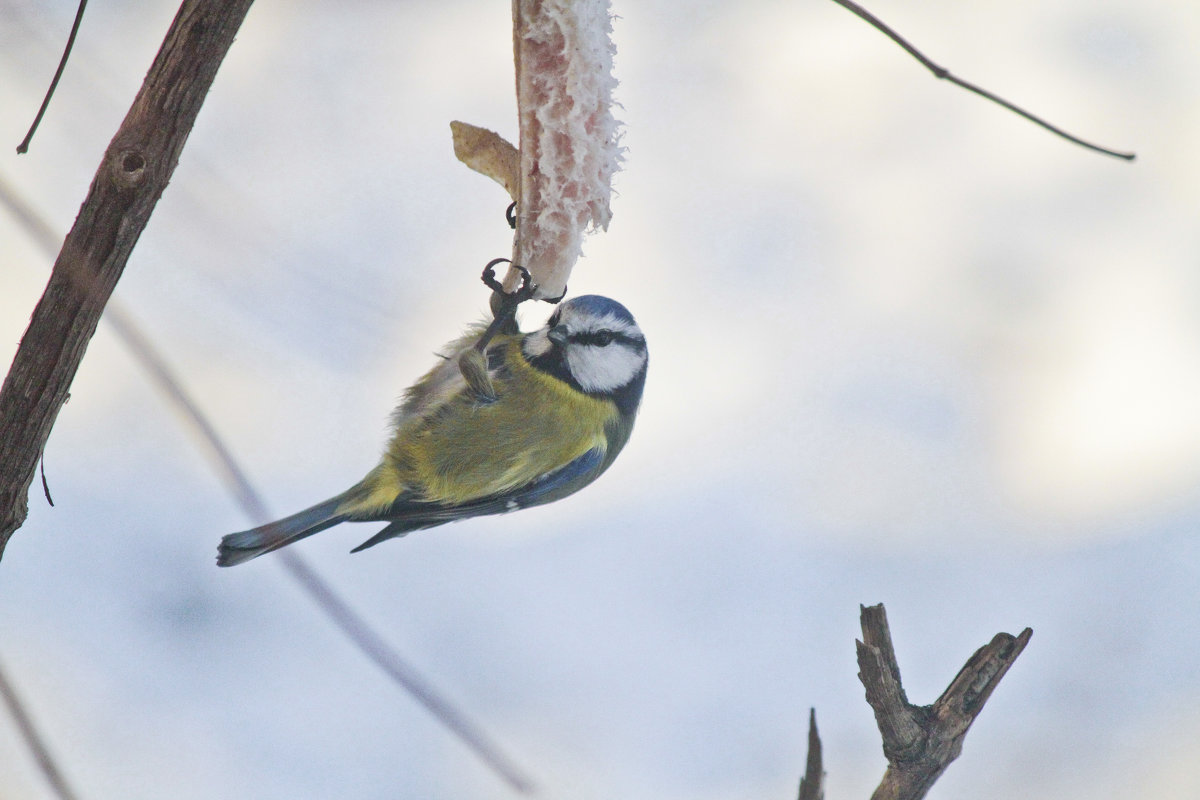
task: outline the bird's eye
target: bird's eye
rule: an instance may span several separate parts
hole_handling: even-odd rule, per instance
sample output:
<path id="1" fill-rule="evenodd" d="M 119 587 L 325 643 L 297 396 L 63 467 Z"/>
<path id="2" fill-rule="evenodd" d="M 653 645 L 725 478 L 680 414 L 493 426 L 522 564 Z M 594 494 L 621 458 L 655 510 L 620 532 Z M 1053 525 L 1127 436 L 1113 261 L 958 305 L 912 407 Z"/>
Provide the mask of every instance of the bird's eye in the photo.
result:
<path id="1" fill-rule="evenodd" d="M 611 343 L 613 339 L 613 333 L 608 330 L 600 330 L 594 334 L 593 339 L 594 344 L 603 347 Z"/>

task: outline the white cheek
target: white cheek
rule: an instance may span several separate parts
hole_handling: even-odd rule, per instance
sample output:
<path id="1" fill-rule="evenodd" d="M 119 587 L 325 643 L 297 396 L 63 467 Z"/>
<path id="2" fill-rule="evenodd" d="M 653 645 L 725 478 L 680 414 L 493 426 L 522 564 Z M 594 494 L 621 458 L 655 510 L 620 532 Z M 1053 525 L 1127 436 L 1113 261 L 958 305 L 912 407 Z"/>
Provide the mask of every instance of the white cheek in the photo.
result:
<path id="1" fill-rule="evenodd" d="M 600 347 L 588 345 L 571 347 L 567 351 L 568 367 L 573 377 L 586 392 L 611 392 L 629 383 L 637 374 L 644 364 L 645 355 L 625 347 Z"/>
<path id="2" fill-rule="evenodd" d="M 522 347 L 523 352 L 528 358 L 533 358 L 541 356 L 547 353 L 550 349 L 552 344 L 547 335 L 548 330 L 544 328 L 524 336 Z"/>

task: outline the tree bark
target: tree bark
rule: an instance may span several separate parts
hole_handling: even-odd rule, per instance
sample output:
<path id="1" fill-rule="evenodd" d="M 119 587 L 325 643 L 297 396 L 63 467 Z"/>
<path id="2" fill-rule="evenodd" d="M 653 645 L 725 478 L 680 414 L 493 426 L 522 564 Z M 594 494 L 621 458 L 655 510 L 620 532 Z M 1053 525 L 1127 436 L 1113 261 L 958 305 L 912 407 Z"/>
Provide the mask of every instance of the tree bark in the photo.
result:
<path id="1" fill-rule="evenodd" d="M 1026 627 L 1017 637 L 1001 632 L 969 658 L 950 685 L 931 706 L 914 706 L 909 702 L 904 690 L 883 604 L 859 608 L 864 640 L 856 642 L 861 681 L 866 689 L 866 699 L 873 708 L 888 764 L 884 777 L 872 795 L 872 800 L 921 800 L 960 752 L 968 729 L 1004 675 L 1029 642 L 1033 631 Z M 813 710 L 810 714 L 807 766 L 800 783 L 799 800 L 824 800 L 824 778 L 821 745 Z"/>
<path id="2" fill-rule="evenodd" d="M 810 710 L 808 741 L 808 747 L 805 772 L 800 781 L 798 800 L 824 800 L 824 783 L 825 775 L 822 756 L 822 747 L 816 723 L 815 708 Z"/>
<path id="3" fill-rule="evenodd" d="M 180 154 L 219 67 L 254 0 L 184 0 L 132 106 L 105 153 L 78 216 L 61 249 L 46 289 L 37 306 L 0 392 L 0 558 L 12 533 L 24 523 L 28 508 L 28 493 L 39 459 L 106 304 L 179 159 Z"/>
<path id="4" fill-rule="evenodd" d="M 883 780 L 872 795 L 872 800 L 920 800 L 960 752 L 967 732 L 995 688 L 1029 641 L 1033 631 L 1028 627 L 1015 637 L 1007 633 L 997 633 L 991 641 L 973 654 L 941 696 L 931 706 L 916 706 L 909 703 L 901 683 L 898 665 L 883 605 L 861 608 L 863 640 L 856 643 L 861 680 L 866 690 L 867 700 L 874 710 L 888 764 Z"/>

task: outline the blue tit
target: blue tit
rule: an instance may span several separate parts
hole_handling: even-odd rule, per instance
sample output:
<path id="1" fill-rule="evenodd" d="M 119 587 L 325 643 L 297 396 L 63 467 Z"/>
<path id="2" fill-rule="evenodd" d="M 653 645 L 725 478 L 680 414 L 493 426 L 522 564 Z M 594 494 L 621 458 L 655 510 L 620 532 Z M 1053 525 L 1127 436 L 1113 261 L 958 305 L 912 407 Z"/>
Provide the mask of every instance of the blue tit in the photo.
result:
<path id="1" fill-rule="evenodd" d="M 540 330 L 522 335 L 514 326 L 490 340 L 483 354 L 487 380 L 467 380 L 458 359 L 479 340 L 485 326 L 478 326 L 445 348 L 444 360 L 408 389 L 393 416 L 394 433 L 379 464 L 349 490 L 296 514 L 257 528 L 225 536 L 219 544 L 218 566 L 233 566 L 346 521 L 390 523 L 352 552 L 416 531 L 471 517 L 503 513 L 556 501 L 590 484 L 611 465 L 630 437 L 647 373 L 648 354 L 645 338 L 631 314 L 619 302 L 590 294 L 562 303 Z M 479 391 L 481 381 L 490 391 Z"/>

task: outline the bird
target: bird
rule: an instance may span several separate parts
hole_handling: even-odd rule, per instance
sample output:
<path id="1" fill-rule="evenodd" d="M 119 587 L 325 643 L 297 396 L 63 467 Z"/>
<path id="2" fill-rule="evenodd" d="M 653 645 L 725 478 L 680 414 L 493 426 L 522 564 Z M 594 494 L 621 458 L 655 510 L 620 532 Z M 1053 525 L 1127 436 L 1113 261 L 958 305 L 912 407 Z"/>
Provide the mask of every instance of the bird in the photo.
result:
<path id="1" fill-rule="evenodd" d="M 582 295 L 561 303 L 541 329 L 522 334 L 514 322 L 486 340 L 484 324 L 476 325 L 441 351 L 442 360 L 407 390 L 392 415 L 392 435 L 377 466 L 350 489 L 302 511 L 266 525 L 224 536 L 218 546 L 218 566 L 234 566 L 345 522 L 388 522 L 387 526 L 350 552 L 358 552 L 392 538 L 466 518 L 504 513 L 553 502 L 586 487 L 608 469 L 629 440 L 643 393 L 648 363 L 646 339 L 630 312 L 619 302 L 599 295 Z M 474 376 L 466 366 L 475 354 L 480 368 Z"/>

